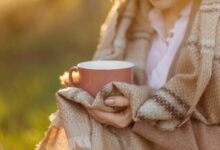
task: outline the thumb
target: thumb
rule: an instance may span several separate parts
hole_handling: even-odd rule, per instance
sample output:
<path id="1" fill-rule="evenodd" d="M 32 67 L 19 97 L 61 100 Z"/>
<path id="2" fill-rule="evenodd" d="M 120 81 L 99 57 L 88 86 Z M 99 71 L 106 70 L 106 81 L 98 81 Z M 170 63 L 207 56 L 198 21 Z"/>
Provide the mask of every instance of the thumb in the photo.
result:
<path id="1" fill-rule="evenodd" d="M 126 107 L 130 105 L 130 103 L 128 99 L 126 97 L 122 96 L 110 96 L 112 97 L 108 97 L 105 101 L 104 103 L 108 106 L 125 107 Z"/>

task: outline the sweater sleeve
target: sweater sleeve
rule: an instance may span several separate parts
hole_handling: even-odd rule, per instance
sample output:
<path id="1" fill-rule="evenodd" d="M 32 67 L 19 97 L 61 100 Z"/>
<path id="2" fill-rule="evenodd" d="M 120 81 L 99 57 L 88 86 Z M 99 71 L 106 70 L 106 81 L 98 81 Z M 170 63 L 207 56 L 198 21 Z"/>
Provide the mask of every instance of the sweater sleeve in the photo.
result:
<path id="1" fill-rule="evenodd" d="M 192 120 L 187 121 L 181 128 L 177 128 L 176 130 L 172 131 L 163 131 L 159 130 L 155 127 L 150 125 L 146 122 L 145 121 L 134 124 L 136 125 L 133 127 L 133 131 L 141 136 L 146 139 L 158 145 L 163 149 L 172 150 L 215 150 L 219 149 L 220 145 L 219 138 L 220 140 L 220 127 L 217 125 L 209 126 L 196 120 L 190 119 Z"/>
<path id="2" fill-rule="evenodd" d="M 155 91 L 155 93 L 152 98 L 148 99 L 139 109 L 137 113 L 137 117 L 141 120 L 149 120 L 152 124 L 157 126 L 162 129 L 167 130 L 172 130 L 183 123 L 192 115 L 187 112 L 194 107 L 198 101 L 205 87 L 204 86 L 205 83 L 200 83 L 199 77 L 205 77 L 201 75 L 200 69 L 201 62 L 200 57 L 200 53 L 198 50 L 192 51 L 186 47 L 182 53 L 179 61 L 177 67 L 177 71 L 176 75 L 172 78 L 160 89 Z M 206 76 L 208 79 L 209 77 L 208 70 Z M 203 84 L 203 86 L 198 85 Z M 192 48 L 196 48 L 195 46 Z M 203 81 L 205 82 L 205 78 Z"/>

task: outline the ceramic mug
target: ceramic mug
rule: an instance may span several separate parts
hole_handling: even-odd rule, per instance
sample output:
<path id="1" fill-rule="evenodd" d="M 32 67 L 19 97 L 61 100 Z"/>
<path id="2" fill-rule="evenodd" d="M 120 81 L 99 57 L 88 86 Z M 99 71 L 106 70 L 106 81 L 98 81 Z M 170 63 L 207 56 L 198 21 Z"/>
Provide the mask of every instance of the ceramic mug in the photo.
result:
<path id="1" fill-rule="evenodd" d="M 96 61 L 89 61 L 80 63 L 69 70 L 69 77 L 70 85 L 74 87 L 78 87 L 83 89 L 87 91 L 93 96 L 95 97 L 99 90 L 105 85 L 110 82 L 115 81 L 123 82 L 132 84 L 133 82 L 133 72 L 134 64 L 130 62 L 125 61 L 121 61 L 107 60 L 108 61 L 103 60 L 100 60 Z"/>

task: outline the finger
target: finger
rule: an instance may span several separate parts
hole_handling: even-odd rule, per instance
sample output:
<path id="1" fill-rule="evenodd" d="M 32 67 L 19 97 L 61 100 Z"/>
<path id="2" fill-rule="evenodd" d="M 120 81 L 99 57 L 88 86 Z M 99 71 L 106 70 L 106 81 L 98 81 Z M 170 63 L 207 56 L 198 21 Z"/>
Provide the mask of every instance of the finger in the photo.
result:
<path id="1" fill-rule="evenodd" d="M 112 97 L 108 97 L 105 101 L 104 103 L 109 106 L 124 107 L 131 105 L 130 104 L 129 100 L 125 97 L 123 96 L 110 96 Z"/>
<path id="2" fill-rule="evenodd" d="M 113 113 L 105 112 L 98 110 L 87 108 L 85 107 L 87 111 L 90 115 L 91 117 L 92 115 L 92 118 L 98 122 L 105 124 L 107 124 L 113 126 L 117 128 L 124 128 L 128 126 L 132 121 L 132 115 L 131 111 L 129 107 L 124 111 L 119 113 Z"/>
<path id="3" fill-rule="evenodd" d="M 100 123 L 106 123 L 102 118 L 101 120 L 98 116 L 97 118 L 97 114 L 93 112 L 95 111 L 91 109 L 89 109 L 87 108 L 86 110 L 93 119 Z"/>
<path id="4" fill-rule="evenodd" d="M 133 115 L 132 114 L 130 107 L 126 108 L 124 111 L 120 112 L 124 114 L 121 114 L 126 117 Z"/>
<path id="5" fill-rule="evenodd" d="M 111 125 L 118 128 L 123 128 L 127 126 L 132 120 L 132 114 L 130 108 L 126 109 L 124 112 L 118 113 L 110 113 L 97 110 L 93 110 L 93 112 L 97 119 L 101 121 L 106 124 Z"/>

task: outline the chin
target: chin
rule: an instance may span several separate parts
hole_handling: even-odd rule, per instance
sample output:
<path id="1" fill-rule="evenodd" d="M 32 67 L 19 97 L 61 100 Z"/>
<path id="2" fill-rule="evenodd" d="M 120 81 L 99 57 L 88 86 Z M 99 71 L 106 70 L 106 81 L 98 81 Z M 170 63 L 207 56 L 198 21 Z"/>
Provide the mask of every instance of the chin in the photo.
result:
<path id="1" fill-rule="evenodd" d="M 168 9 L 172 7 L 172 0 L 149 0 L 150 2 L 155 8 L 160 8 L 158 9 L 164 10 Z"/>

